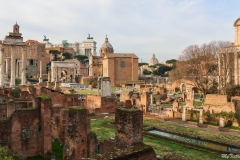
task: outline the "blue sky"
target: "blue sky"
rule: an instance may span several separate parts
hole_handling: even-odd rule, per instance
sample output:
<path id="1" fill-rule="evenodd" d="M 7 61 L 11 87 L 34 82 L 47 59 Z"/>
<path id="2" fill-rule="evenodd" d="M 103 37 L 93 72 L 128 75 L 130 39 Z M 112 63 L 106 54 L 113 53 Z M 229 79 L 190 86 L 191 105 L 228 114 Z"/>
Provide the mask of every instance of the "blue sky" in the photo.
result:
<path id="1" fill-rule="evenodd" d="M 66 1 L 60 0 L 12 0 L 9 2 L 1 0 L 0 21 L 1 26 L 0 35 L 0 39 L 4 39 L 4 37 L 7 33 L 12 31 L 12 27 L 17 21 L 20 26 L 20 31 L 23 35 L 25 41 L 29 39 L 37 40 L 41 42 L 44 34 L 49 38 L 51 43 L 61 43 L 62 40 L 68 40 L 69 43 L 80 42 L 86 39 L 89 32 L 97 43 L 97 52 L 99 55 L 99 50 L 107 33 L 110 42 L 114 48 L 115 53 L 134 53 L 139 57 L 139 61 L 148 62 L 154 52 L 160 63 L 170 59 L 178 59 L 183 49 L 192 44 L 200 44 L 207 43 L 214 40 L 234 41 L 235 37 L 233 24 L 236 19 L 240 17 L 240 0 L 70 0 Z"/>

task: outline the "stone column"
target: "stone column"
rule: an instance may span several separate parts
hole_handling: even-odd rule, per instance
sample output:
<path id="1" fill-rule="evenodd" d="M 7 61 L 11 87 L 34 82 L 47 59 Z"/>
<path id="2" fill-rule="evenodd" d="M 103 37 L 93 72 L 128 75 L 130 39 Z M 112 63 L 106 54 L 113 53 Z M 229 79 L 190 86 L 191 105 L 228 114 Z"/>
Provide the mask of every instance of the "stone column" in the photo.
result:
<path id="1" fill-rule="evenodd" d="M 219 127 L 225 127 L 225 122 L 224 118 L 220 118 L 219 121 Z"/>
<path id="2" fill-rule="evenodd" d="M 14 88 L 15 86 L 15 70 L 16 66 L 15 68 L 16 63 L 14 62 L 16 61 L 15 56 L 15 47 L 12 46 L 11 49 L 11 74 L 10 87 Z"/>
<path id="3" fill-rule="evenodd" d="M 153 104 L 153 95 L 151 93 L 151 104 Z"/>
<path id="4" fill-rule="evenodd" d="M 238 54 L 236 51 L 234 54 L 234 77 L 235 85 L 239 84 L 238 83 Z"/>
<path id="5" fill-rule="evenodd" d="M 0 53 L 0 88 L 3 88 L 4 86 L 4 57 L 3 53 L 4 51 L 4 47 L 3 49 L 1 44 Z"/>
<path id="6" fill-rule="evenodd" d="M 51 62 L 51 82 L 55 82 L 56 80 L 54 75 L 55 69 L 55 67 L 54 62 Z"/>
<path id="7" fill-rule="evenodd" d="M 219 75 L 218 79 L 219 85 L 219 89 L 223 88 L 222 87 L 222 71 L 221 62 L 222 54 L 220 53 L 218 53 L 218 61 Z"/>
<path id="8" fill-rule="evenodd" d="M 226 55 L 224 54 L 222 54 L 223 68 L 223 81 L 222 86 L 224 86 L 225 87 L 227 82 L 226 77 L 227 79 L 227 74 L 226 69 L 227 71 L 226 62 Z"/>
<path id="9" fill-rule="evenodd" d="M 48 82 L 51 82 L 51 72 L 49 68 L 48 71 Z"/>
<path id="10" fill-rule="evenodd" d="M 9 71 L 9 59 L 6 59 L 6 73 L 8 77 Z"/>
<path id="11" fill-rule="evenodd" d="M 22 66 L 21 81 L 21 85 L 26 85 L 26 46 L 23 46 L 22 49 Z"/>
<path id="12" fill-rule="evenodd" d="M 40 72 L 39 79 L 39 83 L 43 82 L 42 77 L 42 61 L 40 61 Z"/>
<path id="13" fill-rule="evenodd" d="M 183 106 L 182 121 L 186 121 L 186 106 Z"/>
<path id="14" fill-rule="evenodd" d="M 199 123 L 202 124 L 203 124 L 203 118 L 202 117 L 203 113 L 203 109 L 200 110 Z"/>

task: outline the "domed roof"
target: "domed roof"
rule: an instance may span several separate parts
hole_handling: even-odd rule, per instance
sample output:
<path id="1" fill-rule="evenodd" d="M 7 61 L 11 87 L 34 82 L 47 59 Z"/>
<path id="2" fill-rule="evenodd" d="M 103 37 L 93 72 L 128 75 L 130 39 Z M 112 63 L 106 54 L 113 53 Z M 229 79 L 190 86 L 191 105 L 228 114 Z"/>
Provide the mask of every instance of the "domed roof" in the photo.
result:
<path id="1" fill-rule="evenodd" d="M 155 54 L 153 54 L 151 59 L 149 63 L 149 66 L 154 65 L 159 63 L 157 58 L 155 58 Z"/>
<path id="2" fill-rule="evenodd" d="M 108 41 L 108 39 L 106 35 L 105 41 L 102 45 L 102 48 L 114 48 L 112 46 Z"/>

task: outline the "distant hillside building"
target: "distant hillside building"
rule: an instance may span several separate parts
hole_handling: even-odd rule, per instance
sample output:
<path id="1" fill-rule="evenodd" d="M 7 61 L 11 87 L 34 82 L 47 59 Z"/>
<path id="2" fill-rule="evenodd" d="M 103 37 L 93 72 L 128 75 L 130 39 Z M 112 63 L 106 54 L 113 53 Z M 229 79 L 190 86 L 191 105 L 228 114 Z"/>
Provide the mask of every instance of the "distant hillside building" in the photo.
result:
<path id="1" fill-rule="evenodd" d="M 149 66 L 154 65 L 159 63 L 157 57 L 156 59 L 155 54 L 153 54 L 152 57 L 149 62 Z"/>
<path id="2" fill-rule="evenodd" d="M 92 39 L 94 38 L 89 36 L 91 35 L 89 35 L 86 40 L 82 41 L 82 43 L 78 42 L 72 43 L 68 43 L 67 40 L 63 40 L 63 43 L 59 44 L 53 44 L 49 42 L 49 39 L 44 38 L 43 42 L 46 44 L 46 48 L 48 49 L 49 48 L 61 47 L 62 48 L 73 48 L 74 52 L 75 50 L 76 55 L 84 55 L 89 56 L 90 54 L 90 53 L 94 56 L 96 56 L 96 45 L 97 43 Z"/>

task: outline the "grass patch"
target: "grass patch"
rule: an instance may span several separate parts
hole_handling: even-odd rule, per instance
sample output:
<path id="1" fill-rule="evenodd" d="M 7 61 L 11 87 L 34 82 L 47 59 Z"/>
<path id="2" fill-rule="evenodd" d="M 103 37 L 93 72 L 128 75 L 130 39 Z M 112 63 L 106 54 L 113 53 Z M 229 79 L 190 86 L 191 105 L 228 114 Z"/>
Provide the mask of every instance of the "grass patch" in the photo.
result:
<path id="1" fill-rule="evenodd" d="M 91 131 L 95 133 L 96 133 L 96 134 L 98 138 L 98 139 L 102 140 L 107 139 L 111 137 L 115 137 L 115 128 L 114 128 L 105 124 L 116 121 L 114 119 L 110 117 L 110 118 L 106 119 L 108 118 L 103 119 L 91 120 Z"/>
<path id="2" fill-rule="evenodd" d="M 212 130 L 208 130 L 200 128 L 196 128 L 188 127 L 177 124 L 169 123 L 170 122 L 165 122 L 154 119 L 146 119 L 145 117 L 144 122 L 144 126 L 147 127 L 154 127 L 159 128 L 163 130 L 170 131 L 178 133 L 184 134 L 195 137 L 199 137 L 204 139 L 211 140 L 233 145 L 240 146 L 240 139 L 238 136 L 230 135 L 226 133 L 217 132 Z"/>
<path id="3" fill-rule="evenodd" d="M 55 139 L 53 143 L 52 144 L 52 150 L 55 154 L 55 159 L 58 160 L 62 160 L 63 156 L 63 146 L 60 146 L 60 141 L 59 143 L 58 139 Z"/>
<path id="4" fill-rule="evenodd" d="M 194 101 L 194 106 L 202 106 L 203 102 L 201 101 Z"/>
<path id="5" fill-rule="evenodd" d="M 75 89 L 75 93 L 73 94 L 81 94 L 86 96 L 87 95 L 98 95 L 98 91 L 96 90 L 86 90 L 76 89 L 75 87 L 74 91 Z"/>
<path id="6" fill-rule="evenodd" d="M 216 160 L 220 160 L 222 159 L 221 154 L 218 154 L 207 152 L 202 151 L 186 147 L 179 144 L 172 143 L 168 141 L 148 137 L 144 136 L 143 139 L 144 143 L 153 147 L 153 148 L 158 156 L 159 154 L 162 158 L 165 154 L 176 153 L 190 159 L 199 160 L 208 160 L 212 159 Z M 91 120 L 91 130 L 96 133 L 96 134 L 101 140 L 116 136 L 115 135 L 115 128 L 107 125 L 106 124 L 113 122 L 114 122 L 114 118 L 109 118 L 107 119 L 103 119 Z M 144 119 L 144 123 L 148 122 L 150 123 L 154 121 L 149 121 L 149 119 Z M 166 124 L 167 127 L 171 124 Z M 186 127 L 183 128 L 186 129 Z"/>
<path id="7" fill-rule="evenodd" d="M 42 98 L 40 99 L 50 99 L 50 96 L 46 95 L 42 95 L 44 96 L 38 96 Z"/>
<path id="8" fill-rule="evenodd" d="M 77 110 L 81 110 L 85 108 L 81 106 L 73 106 L 73 108 Z"/>
<path id="9" fill-rule="evenodd" d="M 236 130 L 240 130 L 240 127 L 232 126 L 225 126 L 225 128 L 228 128 Z"/>

